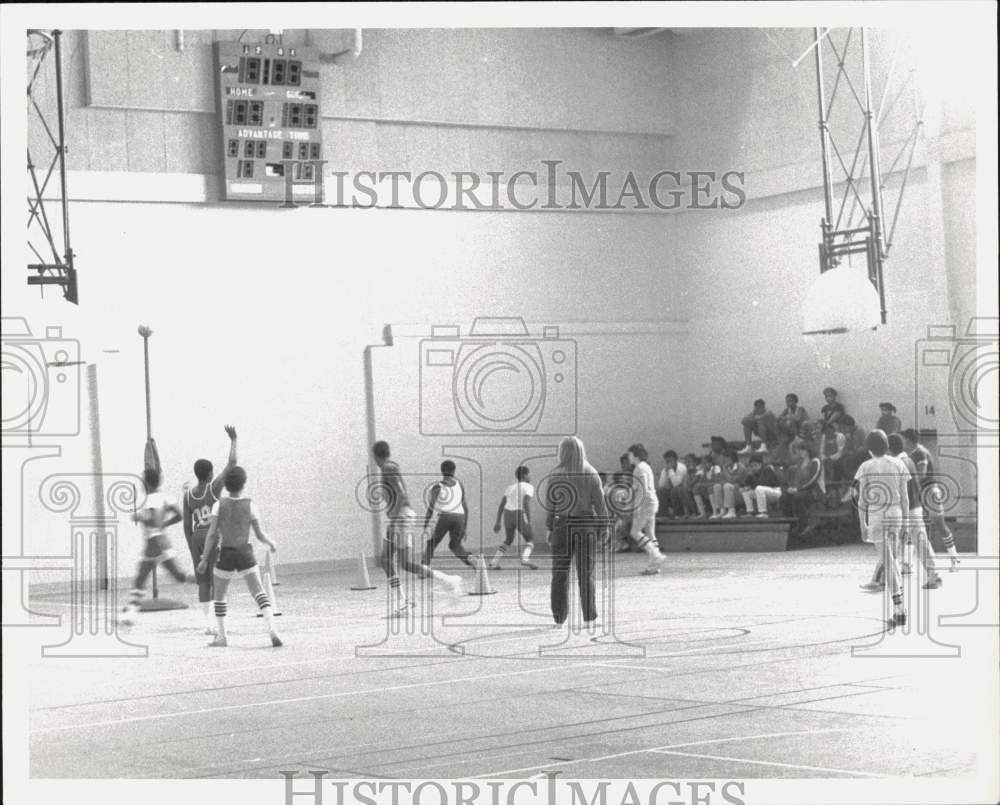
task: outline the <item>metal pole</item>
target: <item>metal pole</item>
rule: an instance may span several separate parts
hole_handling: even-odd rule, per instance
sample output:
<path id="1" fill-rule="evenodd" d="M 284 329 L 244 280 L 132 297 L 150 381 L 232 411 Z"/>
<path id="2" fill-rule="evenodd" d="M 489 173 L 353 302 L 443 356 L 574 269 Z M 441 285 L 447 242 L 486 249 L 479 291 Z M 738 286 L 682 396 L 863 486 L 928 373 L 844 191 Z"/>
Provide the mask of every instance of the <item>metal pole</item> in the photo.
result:
<path id="1" fill-rule="evenodd" d="M 819 125 L 821 140 L 822 167 L 824 190 L 825 218 L 822 225 L 823 229 L 824 244 L 828 244 L 830 229 L 833 225 L 832 214 L 833 200 L 832 196 L 831 173 L 829 157 L 829 135 L 823 77 L 822 48 L 821 38 L 826 35 L 821 33 L 821 29 L 817 26 L 814 30 L 816 39 L 815 54 L 816 75 L 819 110 Z M 822 267 L 823 272 L 830 267 L 828 259 Z M 828 250 L 824 249 L 824 254 L 828 254 Z"/>
<path id="2" fill-rule="evenodd" d="M 148 340 L 152 333 L 151 329 L 145 326 L 140 326 L 138 330 L 143 339 L 144 345 L 144 362 L 145 384 L 146 421 L 147 435 L 147 440 L 151 438 L 151 409 L 150 388 L 149 359 Z"/>
<path id="3" fill-rule="evenodd" d="M 78 304 L 78 293 L 70 237 L 67 186 L 66 178 L 63 94 L 61 63 L 61 30 L 53 30 L 56 76 L 58 139 L 58 149 L 63 226 L 64 256 L 67 274 L 64 286 L 64 295 L 68 301 Z"/>
<path id="4" fill-rule="evenodd" d="M 875 130 L 871 104 L 871 88 L 869 56 L 866 33 L 866 29 L 861 27 L 861 41 L 865 105 L 864 113 L 868 138 L 870 185 L 872 196 L 872 234 L 875 253 L 875 280 L 880 299 L 881 319 L 884 325 L 887 320 L 887 313 L 885 304 L 882 271 L 885 254 L 882 226 L 882 203 L 880 181 L 880 172 L 878 160 L 877 134 Z"/>
<path id="5" fill-rule="evenodd" d="M 106 516 L 104 497 L 103 465 L 101 445 L 97 364 L 88 364 L 87 369 L 87 379 L 91 444 L 91 459 L 93 476 L 94 510 L 95 516 L 102 525 L 97 531 L 97 545 L 96 556 L 97 564 L 95 571 L 100 590 L 107 590 L 109 572 L 107 532 L 104 527 Z"/>

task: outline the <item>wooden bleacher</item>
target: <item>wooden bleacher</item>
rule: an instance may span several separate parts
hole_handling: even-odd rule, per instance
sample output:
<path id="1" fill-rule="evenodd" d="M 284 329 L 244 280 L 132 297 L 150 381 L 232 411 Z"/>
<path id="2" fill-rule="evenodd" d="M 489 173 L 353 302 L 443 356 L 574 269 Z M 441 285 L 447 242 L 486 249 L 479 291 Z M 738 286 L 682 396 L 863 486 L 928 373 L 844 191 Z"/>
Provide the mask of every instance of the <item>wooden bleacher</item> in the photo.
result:
<path id="1" fill-rule="evenodd" d="M 794 519 L 781 517 L 758 518 L 745 516 L 732 519 L 685 519 L 657 518 L 656 531 L 661 550 L 665 552 L 755 552 L 787 550 L 790 533 L 795 524 Z"/>

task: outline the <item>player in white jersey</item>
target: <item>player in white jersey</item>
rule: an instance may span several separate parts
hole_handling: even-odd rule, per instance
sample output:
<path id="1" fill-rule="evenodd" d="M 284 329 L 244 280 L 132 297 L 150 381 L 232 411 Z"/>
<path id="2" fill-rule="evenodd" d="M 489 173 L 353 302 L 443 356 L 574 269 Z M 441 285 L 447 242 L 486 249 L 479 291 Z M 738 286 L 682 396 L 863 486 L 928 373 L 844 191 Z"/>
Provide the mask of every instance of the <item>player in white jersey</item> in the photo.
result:
<path id="1" fill-rule="evenodd" d="M 872 457 L 859 466 L 855 476 L 855 492 L 864 541 L 875 544 L 884 566 L 888 589 L 892 599 L 893 616 L 888 623 L 890 629 L 906 623 L 906 614 L 903 606 L 900 571 L 895 554 L 895 545 L 900 531 L 905 528 L 909 507 L 907 485 L 908 473 L 903 463 L 887 455 L 888 441 L 885 432 L 875 429 L 867 436 L 866 445 Z"/>
<path id="2" fill-rule="evenodd" d="M 431 488 L 429 501 L 423 527 L 425 546 L 422 562 L 426 567 L 430 565 L 436 548 L 445 535 L 449 535 L 449 548 L 453 554 L 469 567 L 474 567 L 469 554 L 462 544 L 466 535 L 468 511 L 464 487 L 455 476 L 456 466 L 452 460 L 445 460 L 441 465 L 442 479 Z M 432 535 L 429 531 L 429 522 L 436 512 L 438 518 Z"/>
<path id="3" fill-rule="evenodd" d="M 647 461 L 648 453 L 640 442 L 629 447 L 627 454 L 633 469 L 632 481 L 633 485 L 631 537 L 639 548 L 646 552 L 650 562 L 643 571 L 643 575 L 657 575 L 665 557 L 660 550 L 656 535 L 656 516 L 659 505 L 653 472 Z"/>
<path id="4" fill-rule="evenodd" d="M 531 518 L 531 502 L 536 492 L 530 481 L 530 469 L 525 466 L 518 466 L 515 472 L 515 482 L 506 489 L 498 509 L 493 533 L 499 533 L 502 526 L 505 532 L 505 541 L 499 545 L 490 565 L 490 569 L 501 570 L 500 562 L 513 542 L 516 533 L 520 533 L 524 541 L 521 556 L 522 565 L 533 570 L 537 569 L 537 565 L 531 562 L 530 558 L 534 545 Z"/>
<path id="5" fill-rule="evenodd" d="M 194 581 L 195 577 L 182 572 L 177 564 L 174 551 L 166 533 L 166 528 L 182 520 L 182 514 L 175 501 L 168 495 L 160 490 L 161 474 L 158 469 L 148 468 L 143 472 L 146 496 L 143 506 L 132 518 L 141 524 L 144 532 L 144 546 L 136 577 L 123 613 L 118 622 L 127 626 L 133 624 L 143 595 L 147 579 L 157 565 L 162 565 L 179 582 Z"/>

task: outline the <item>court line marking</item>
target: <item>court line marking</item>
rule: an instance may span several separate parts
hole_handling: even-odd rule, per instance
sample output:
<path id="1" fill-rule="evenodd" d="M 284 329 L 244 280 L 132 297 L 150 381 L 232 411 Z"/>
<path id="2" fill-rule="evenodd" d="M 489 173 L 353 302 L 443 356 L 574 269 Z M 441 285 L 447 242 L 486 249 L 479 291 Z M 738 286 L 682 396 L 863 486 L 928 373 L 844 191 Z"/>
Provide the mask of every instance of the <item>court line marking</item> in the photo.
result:
<path id="1" fill-rule="evenodd" d="M 342 691 L 320 695 L 227 705 L 200 709 L 138 716 L 128 718 L 50 727 L 38 728 L 30 730 L 31 735 L 147 721 L 205 714 L 240 709 L 345 697 L 375 693 L 381 694 L 401 690 L 489 679 L 495 679 L 556 670 L 565 669 L 565 665 L 556 665 L 510 672 L 437 680 L 386 687 L 372 688 L 354 691 Z M 590 664 L 581 664 L 580 668 Z"/>
<path id="2" fill-rule="evenodd" d="M 651 752 L 663 752 L 667 750 L 703 745 L 799 735 L 807 735 L 843 732 L 847 733 L 868 731 L 869 727 L 857 727 L 855 728 L 826 728 L 811 730 L 804 730 L 743 736 L 737 736 L 653 747 L 648 747 L 602 756 L 583 758 L 572 761 L 573 764 L 597 762 Z M 528 771 L 562 765 L 562 763 L 546 763 L 515 769 L 510 769 L 475 775 L 472 779 L 484 779 L 501 775 Z M 724 715 L 740 714 L 738 712 Z"/>
<path id="3" fill-rule="evenodd" d="M 853 770 L 847 770 L 828 767 L 824 767 L 747 759 L 663 750 L 650 750 L 656 753 L 661 754 L 722 761 L 782 768 L 808 770 L 829 773 L 835 773 L 874 778 L 885 778 L 891 775 L 878 774 Z"/>

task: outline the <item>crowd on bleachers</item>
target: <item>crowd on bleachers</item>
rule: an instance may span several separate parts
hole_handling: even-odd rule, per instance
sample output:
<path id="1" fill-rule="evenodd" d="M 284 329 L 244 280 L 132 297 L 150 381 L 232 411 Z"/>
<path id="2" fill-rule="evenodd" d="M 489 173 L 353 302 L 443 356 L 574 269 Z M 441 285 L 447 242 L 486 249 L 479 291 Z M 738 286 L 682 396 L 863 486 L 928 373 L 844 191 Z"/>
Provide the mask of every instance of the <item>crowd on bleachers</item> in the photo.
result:
<path id="1" fill-rule="evenodd" d="M 663 453 L 663 463 L 656 486 L 660 517 L 675 519 L 715 519 L 791 517 L 797 522 L 792 536 L 801 537 L 814 527 L 809 512 L 818 506 L 838 507 L 859 466 L 870 456 L 865 445 L 868 432 L 846 410 L 834 388 L 823 389 L 824 403 L 817 418 L 811 417 L 793 392 L 785 396 L 785 408 L 776 416 L 763 399 L 754 400 L 753 410 L 742 419 L 743 447 L 720 436 L 711 436 L 705 454 L 688 453 L 682 456 L 672 448 Z M 630 529 L 628 507 L 630 481 L 634 468 L 628 452 L 621 456 L 621 469 L 610 477 L 602 473 L 610 510 L 619 512 L 618 523 L 619 546 L 627 550 Z M 882 402 L 876 428 L 889 434 L 902 432 L 902 423 L 892 402 Z"/>

